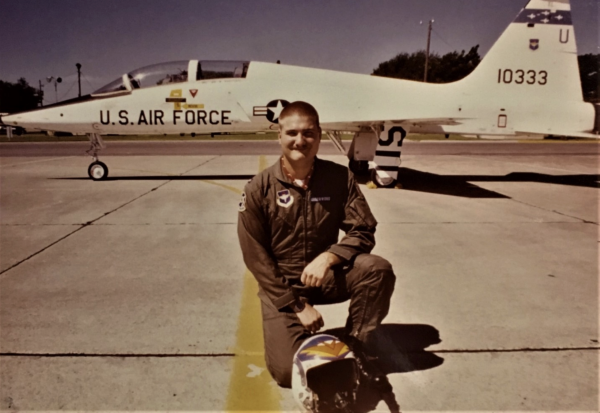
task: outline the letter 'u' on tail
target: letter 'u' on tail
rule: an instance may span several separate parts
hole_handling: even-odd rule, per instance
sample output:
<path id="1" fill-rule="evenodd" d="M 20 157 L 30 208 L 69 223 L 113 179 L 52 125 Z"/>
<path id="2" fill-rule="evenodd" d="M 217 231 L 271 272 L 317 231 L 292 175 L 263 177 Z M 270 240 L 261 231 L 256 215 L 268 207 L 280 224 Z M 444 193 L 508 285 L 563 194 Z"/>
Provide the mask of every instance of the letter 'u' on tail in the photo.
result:
<path id="1" fill-rule="evenodd" d="M 569 0 L 531 0 L 504 32 L 472 74 L 461 82 L 467 88 L 474 92 L 480 88 L 486 88 L 492 95 L 527 99 L 527 95 L 535 96 L 536 100 L 584 101 L 578 67 L 576 40 L 571 15 Z"/>

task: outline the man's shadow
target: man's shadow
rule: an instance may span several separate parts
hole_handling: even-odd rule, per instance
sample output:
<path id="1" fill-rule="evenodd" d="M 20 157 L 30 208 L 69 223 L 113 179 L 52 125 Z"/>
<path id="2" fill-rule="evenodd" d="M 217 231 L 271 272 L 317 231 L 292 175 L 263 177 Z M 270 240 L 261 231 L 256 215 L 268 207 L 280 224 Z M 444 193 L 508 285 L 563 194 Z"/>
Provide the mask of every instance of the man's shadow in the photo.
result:
<path id="1" fill-rule="evenodd" d="M 444 359 L 431 352 L 425 351 L 427 347 L 441 342 L 438 330 L 432 326 L 421 324 L 382 324 L 377 332 L 377 346 L 369 350 L 379 359 L 378 364 L 386 375 L 393 373 L 406 373 L 414 371 L 425 370 L 437 367 L 443 363 Z M 382 399 L 392 412 L 399 411 L 399 407 L 394 395 L 390 394 L 385 395 L 361 382 L 357 397 L 357 404 L 354 409 L 357 413 L 373 411 Z M 323 332 L 323 334 L 329 334 L 343 338 L 345 332 L 344 328 L 335 328 Z"/>

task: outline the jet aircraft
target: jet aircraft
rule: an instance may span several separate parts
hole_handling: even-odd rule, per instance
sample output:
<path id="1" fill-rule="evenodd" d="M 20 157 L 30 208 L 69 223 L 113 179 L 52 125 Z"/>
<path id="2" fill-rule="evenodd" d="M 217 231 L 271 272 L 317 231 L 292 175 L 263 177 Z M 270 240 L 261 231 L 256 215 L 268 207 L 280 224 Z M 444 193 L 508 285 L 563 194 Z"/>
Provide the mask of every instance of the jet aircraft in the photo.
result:
<path id="1" fill-rule="evenodd" d="M 97 158 L 103 146 L 102 134 L 199 134 L 233 132 L 257 132 L 277 130 L 279 114 L 287 103 L 298 100 L 310 102 L 320 113 L 322 128 L 341 153 L 348 156 L 351 169 L 356 173 L 368 173 L 371 165 L 375 183 L 380 186 L 393 186 L 397 177 L 403 140 L 408 133 L 468 134 L 512 137 L 523 135 L 547 135 L 598 138 L 600 129 L 600 106 L 584 102 L 579 75 L 576 44 L 569 0 L 531 0 L 518 14 L 473 72 L 462 80 L 447 84 L 434 84 L 255 61 L 177 61 L 144 67 L 125 74 L 90 95 L 34 110 L 5 116 L 1 120 L 5 125 L 87 134 L 91 142 L 90 153 L 94 159 L 87 171 L 92 180 L 105 179 L 109 168 Z M 341 132 L 354 133 L 353 139 L 347 148 L 341 140 Z"/>

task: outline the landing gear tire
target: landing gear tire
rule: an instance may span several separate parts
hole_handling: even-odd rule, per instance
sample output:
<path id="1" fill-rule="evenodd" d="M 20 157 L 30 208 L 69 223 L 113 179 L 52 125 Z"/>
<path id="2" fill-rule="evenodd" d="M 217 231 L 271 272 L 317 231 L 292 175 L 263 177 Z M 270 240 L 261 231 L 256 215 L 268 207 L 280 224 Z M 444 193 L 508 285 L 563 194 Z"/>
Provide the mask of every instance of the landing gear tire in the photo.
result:
<path id="1" fill-rule="evenodd" d="M 378 188 L 393 188 L 396 186 L 397 180 L 391 177 L 383 177 L 379 175 L 375 169 L 373 169 L 371 175 L 372 180 Z"/>
<path id="2" fill-rule="evenodd" d="M 88 174 L 91 179 L 97 181 L 106 179 L 108 175 L 108 167 L 104 163 L 99 161 L 94 161 L 96 162 L 91 163 L 88 169 Z"/>
<path id="3" fill-rule="evenodd" d="M 367 175 L 369 171 L 369 162 L 365 160 L 357 160 L 351 159 L 349 162 L 349 168 L 355 175 L 359 176 L 363 175 Z"/>

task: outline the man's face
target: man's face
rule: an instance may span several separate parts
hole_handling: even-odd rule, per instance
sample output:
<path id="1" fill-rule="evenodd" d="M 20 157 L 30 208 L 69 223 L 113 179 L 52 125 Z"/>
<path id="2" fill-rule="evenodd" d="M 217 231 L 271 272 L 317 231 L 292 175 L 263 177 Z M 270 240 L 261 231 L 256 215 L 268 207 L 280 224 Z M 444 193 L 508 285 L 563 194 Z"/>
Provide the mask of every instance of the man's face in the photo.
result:
<path id="1" fill-rule="evenodd" d="M 311 117 L 299 114 L 292 114 L 279 120 L 279 138 L 283 154 L 288 161 L 295 162 L 312 161 L 318 152 L 321 136 L 321 130 Z"/>

